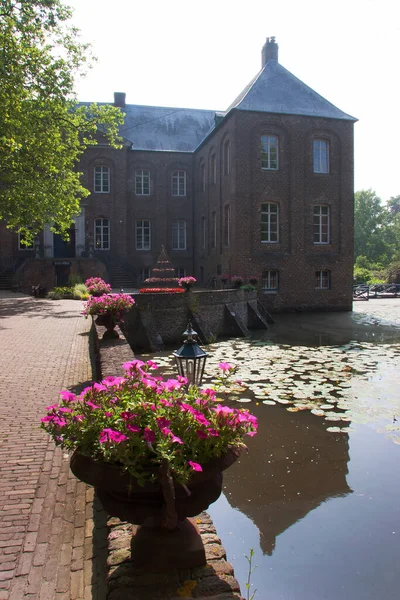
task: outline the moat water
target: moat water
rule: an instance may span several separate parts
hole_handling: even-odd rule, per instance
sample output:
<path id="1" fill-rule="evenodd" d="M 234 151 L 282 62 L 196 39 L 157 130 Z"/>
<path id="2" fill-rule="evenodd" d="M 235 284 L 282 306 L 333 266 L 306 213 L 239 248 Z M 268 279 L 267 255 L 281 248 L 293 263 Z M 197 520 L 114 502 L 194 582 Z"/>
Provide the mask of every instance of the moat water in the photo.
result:
<path id="1" fill-rule="evenodd" d="M 230 343 L 228 356 L 232 363 L 239 363 L 243 378 L 251 385 L 245 405 L 259 418 L 259 433 L 248 442 L 249 453 L 224 474 L 224 495 L 209 510 L 245 595 L 248 567 L 246 556 L 253 547 L 255 569 L 251 576 L 252 592 L 257 589 L 255 598 L 262 600 L 398 600 L 400 592 L 400 300 L 388 299 L 354 303 L 353 314 L 308 314 L 277 316 L 277 323 L 266 332 L 259 333 L 247 342 Z M 222 342 L 222 353 L 227 350 Z"/>
<path id="2" fill-rule="evenodd" d="M 251 338 L 223 341 L 210 345 L 207 372 L 213 375 L 222 360 L 238 366 L 237 376 L 244 384 L 234 386 L 226 399 L 250 409 L 259 418 L 259 433 L 247 441 L 248 453 L 224 474 L 224 494 L 209 509 L 245 597 L 248 566 L 246 556 L 254 548 L 251 594 L 257 589 L 254 600 L 399 600 L 400 589 L 400 299 L 372 299 L 355 303 L 352 313 L 277 315 L 275 324 L 266 331 L 255 331 Z M 165 353 L 160 362 L 168 368 L 170 357 Z"/>

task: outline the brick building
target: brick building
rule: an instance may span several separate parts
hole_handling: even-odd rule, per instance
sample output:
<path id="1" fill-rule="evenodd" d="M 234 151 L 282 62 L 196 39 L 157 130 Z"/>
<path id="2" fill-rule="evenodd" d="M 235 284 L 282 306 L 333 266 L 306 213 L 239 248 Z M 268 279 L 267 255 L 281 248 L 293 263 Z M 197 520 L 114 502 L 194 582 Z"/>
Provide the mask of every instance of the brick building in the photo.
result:
<path id="1" fill-rule="evenodd" d="M 114 103 L 125 111 L 125 121 L 120 132 L 123 138 L 123 150 L 114 150 L 104 143 L 87 150 L 79 166 L 84 184 L 92 194 L 82 202 L 82 211 L 71 230 L 71 243 L 65 244 L 48 229 L 37 240 L 34 249 L 21 249 L 17 234 L 6 233 L 0 242 L 0 258 L 3 269 L 13 267 L 14 277 L 21 286 L 37 282 L 39 275 L 47 286 L 63 283 L 71 272 L 85 276 L 99 271 L 117 285 L 137 284 L 148 276 L 163 244 L 179 275 L 195 275 L 202 285 L 217 283 L 221 275 L 258 276 L 262 300 L 271 309 L 315 308 L 351 311 L 353 252 L 353 126 L 356 119 L 342 112 L 295 77 L 278 63 L 278 46 L 273 38 L 268 38 L 262 50 L 262 69 L 225 112 L 131 105 L 125 103 L 125 94 L 115 93 Z"/>

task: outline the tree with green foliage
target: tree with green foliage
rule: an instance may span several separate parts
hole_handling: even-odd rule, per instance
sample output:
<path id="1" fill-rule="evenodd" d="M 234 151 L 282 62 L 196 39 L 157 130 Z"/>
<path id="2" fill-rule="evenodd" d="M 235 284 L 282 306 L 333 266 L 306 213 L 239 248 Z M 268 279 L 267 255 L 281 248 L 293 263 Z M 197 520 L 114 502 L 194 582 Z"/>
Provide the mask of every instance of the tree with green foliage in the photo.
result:
<path id="1" fill-rule="evenodd" d="M 48 223 L 64 234 L 79 211 L 80 199 L 90 194 L 81 184 L 77 164 L 86 147 L 97 144 L 96 139 L 100 131 L 112 146 L 118 147 L 120 141 L 118 130 L 123 121 L 122 111 L 110 105 L 78 105 L 74 90 L 76 76 L 82 75 L 91 62 L 89 48 L 79 41 L 78 31 L 68 24 L 72 11 L 59 0 L 0 0 L 0 219 L 5 219 L 8 227 L 22 232 L 28 240 Z"/>
<path id="2" fill-rule="evenodd" d="M 386 212 L 382 204 L 380 199 L 375 192 L 370 189 L 356 192 L 355 197 L 355 222 L 354 233 L 355 259 L 359 256 L 365 256 L 372 262 L 379 262 L 388 263 L 391 252 L 391 249 L 386 239 Z"/>

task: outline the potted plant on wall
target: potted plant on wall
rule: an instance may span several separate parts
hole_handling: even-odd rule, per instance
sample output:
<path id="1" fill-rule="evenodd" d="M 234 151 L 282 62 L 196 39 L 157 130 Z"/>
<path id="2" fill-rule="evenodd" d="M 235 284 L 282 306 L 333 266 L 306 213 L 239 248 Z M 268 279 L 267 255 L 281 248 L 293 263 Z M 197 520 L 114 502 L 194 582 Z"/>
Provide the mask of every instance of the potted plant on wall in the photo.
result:
<path id="1" fill-rule="evenodd" d="M 98 297 L 111 292 L 112 290 L 111 286 L 105 282 L 102 278 L 98 277 L 89 278 L 85 281 L 85 285 L 90 295 Z"/>
<path id="2" fill-rule="evenodd" d="M 185 521 L 186 517 L 196 516 L 219 497 L 222 487 L 222 472 L 236 460 L 244 446 L 243 435 L 255 435 L 258 421 L 247 410 L 231 408 L 220 404 L 213 389 L 200 389 L 195 386 L 187 387 L 187 380 L 182 377 L 165 380 L 152 374 L 157 365 L 151 361 L 134 360 L 123 365 L 125 372 L 124 377 L 108 377 L 100 383 L 94 383 L 77 396 L 67 391 L 61 392 L 61 403 L 47 407 L 47 414 L 42 420 L 42 426 L 60 446 L 74 452 L 71 459 L 71 469 L 78 478 L 95 487 L 99 498 L 108 513 L 130 523 L 152 525 L 155 530 L 163 529 L 173 532 L 191 532 L 191 536 L 198 535 Z M 232 367 L 226 363 L 220 363 L 224 378 Z M 195 564 L 202 564 L 204 556 L 196 553 Z M 192 559 L 179 556 L 180 566 Z"/>
<path id="3" fill-rule="evenodd" d="M 239 276 L 232 276 L 231 281 L 234 287 L 235 288 L 239 288 L 243 285 L 244 281 L 243 277 Z"/>
<path id="4" fill-rule="evenodd" d="M 132 307 L 135 303 L 134 299 L 129 295 L 124 293 L 118 294 L 104 294 L 99 297 L 95 296 L 91 296 L 88 301 L 84 303 L 85 306 L 82 314 L 86 316 L 92 315 L 97 316 L 96 323 L 107 328 L 103 335 L 103 339 L 119 338 L 119 334 L 115 329 L 117 322 L 122 320 L 124 313 Z"/>
<path id="5" fill-rule="evenodd" d="M 191 276 L 187 276 L 189 277 L 184 277 L 179 279 L 178 284 L 180 286 L 186 291 L 190 291 L 190 290 L 197 281 L 196 278 L 195 278 Z"/>

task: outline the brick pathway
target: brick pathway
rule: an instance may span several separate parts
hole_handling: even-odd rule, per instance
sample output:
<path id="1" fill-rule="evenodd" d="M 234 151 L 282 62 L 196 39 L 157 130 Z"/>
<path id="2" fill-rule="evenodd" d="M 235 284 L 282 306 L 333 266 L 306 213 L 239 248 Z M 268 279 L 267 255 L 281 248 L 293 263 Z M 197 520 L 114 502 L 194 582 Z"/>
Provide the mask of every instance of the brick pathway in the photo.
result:
<path id="1" fill-rule="evenodd" d="M 0 600 L 22 600 L 26 598 L 42 600 L 100 600 L 105 597 L 104 567 L 107 555 L 105 515 L 93 500 L 93 491 L 74 478 L 69 470 L 68 456 L 55 446 L 38 426 L 46 406 L 58 400 L 59 389 L 76 388 L 92 379 L 88 347 L 89 322 L 80 315 L 81 303 L 69 300 L 55 301 L 3 295 L 0 298 Z"/>

